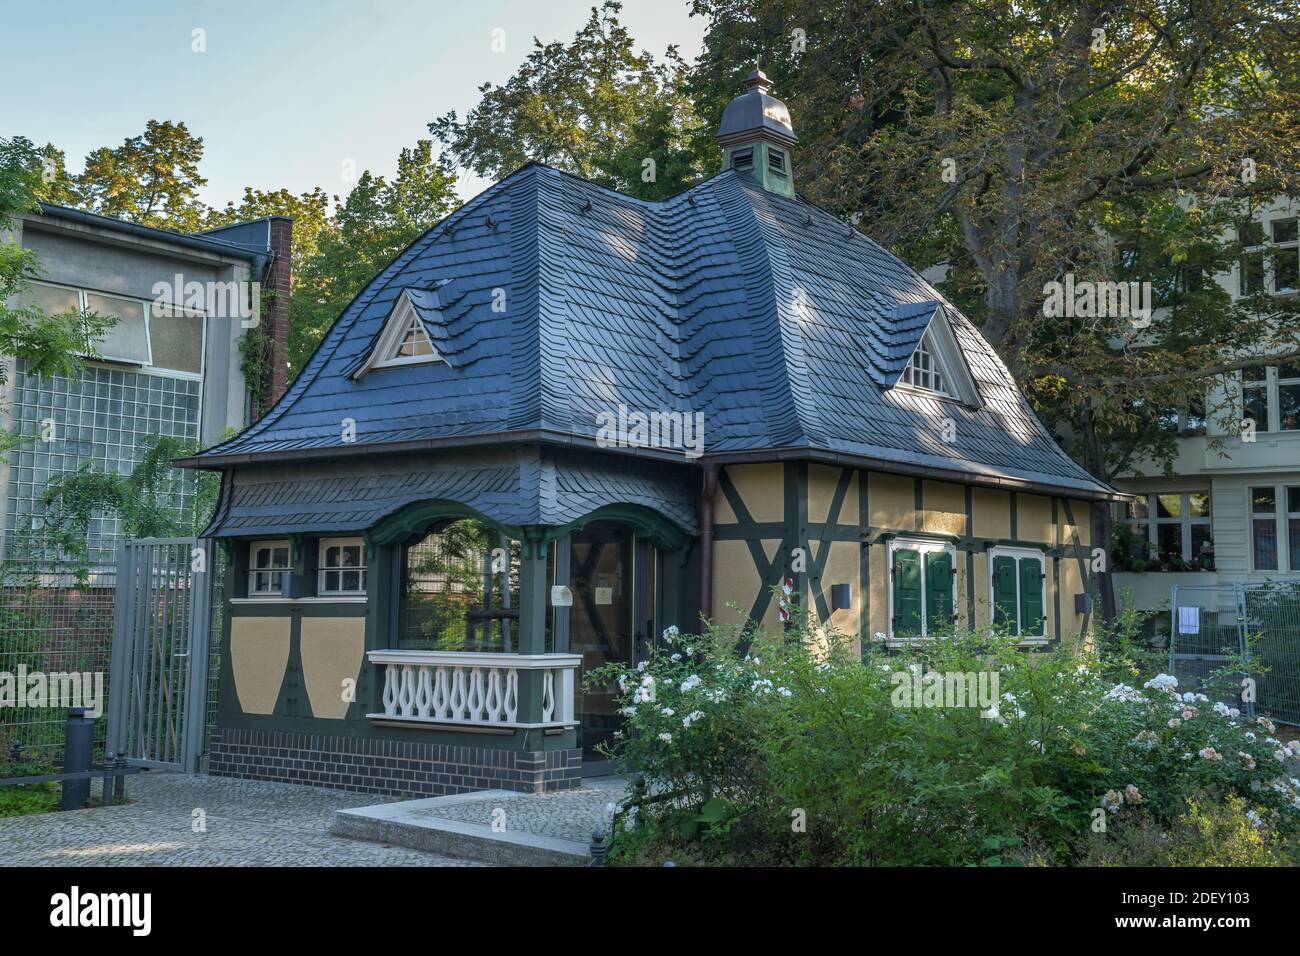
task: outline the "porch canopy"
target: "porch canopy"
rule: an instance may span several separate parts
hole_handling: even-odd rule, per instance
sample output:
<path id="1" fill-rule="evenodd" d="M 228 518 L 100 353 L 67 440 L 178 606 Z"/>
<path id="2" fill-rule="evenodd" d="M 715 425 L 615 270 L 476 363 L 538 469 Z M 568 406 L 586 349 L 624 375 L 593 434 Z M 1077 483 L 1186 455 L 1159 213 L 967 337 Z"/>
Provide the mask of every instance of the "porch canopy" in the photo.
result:
<path id="1" fill-rule="evenodd" d="M 300 463 L 273 462 L 264 466 L 248 465 L 225 473 L 219 506 L 204 536 L 224 538 L 370 532 L 373 544 L 389 543 L 402 533 L 417 533 L 423 520 L 457 514 L 483 518 L 516 538 L 551 539 L 602 516 L 619 518 L 662 547 L 677 548 L 696 533 L 691 467 L 609 454 L 575 456 L 567 450 L 528 446 L 492 449 L 482 448 L 432 454 L 379 456 Z"/>

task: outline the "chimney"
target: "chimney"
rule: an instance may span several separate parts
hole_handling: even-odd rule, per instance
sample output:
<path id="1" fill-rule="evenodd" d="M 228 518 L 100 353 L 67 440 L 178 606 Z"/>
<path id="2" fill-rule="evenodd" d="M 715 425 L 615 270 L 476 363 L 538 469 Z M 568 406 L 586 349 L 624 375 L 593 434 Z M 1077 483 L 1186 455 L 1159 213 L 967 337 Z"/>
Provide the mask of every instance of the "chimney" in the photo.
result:
<path id="1" fill-rule="evenodd" d="M 735 98 L 725 109 L 715 138 L 724 150 L 723 169 L 730 169 L 753 180 L 765 189 L 791 199 L 795 198 L 791 160 L 792 150 L 796 142 L 787 106 L 771 95 L 772 81 L 756 67 L 744 82 L 747 90 Z"/>
<path id="2" fill-rule="evenodd" d="M 289 310 L 291 286 L 292 219 L 277 216 L 270 220 L 270 245 L 271 261 L 263 281 L 264 287 L 271 292 L 263 319 L 267 324 L 266 332 L 270 344 L 271 379 L 267 407 L 257 410 L 258 417 L 278 401 L 287 389 L 288 379 Z"/>

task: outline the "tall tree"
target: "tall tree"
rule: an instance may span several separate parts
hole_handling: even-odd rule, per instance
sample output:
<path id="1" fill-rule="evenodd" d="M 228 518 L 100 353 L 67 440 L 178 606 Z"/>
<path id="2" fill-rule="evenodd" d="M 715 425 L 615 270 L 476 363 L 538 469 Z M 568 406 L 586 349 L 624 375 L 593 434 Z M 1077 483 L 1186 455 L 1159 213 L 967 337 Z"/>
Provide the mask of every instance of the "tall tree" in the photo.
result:
<path id="1" fill-rule="evenodd" d="M 1160 425 L 1161 412 L 1207 392 L 1217 377 L 1300 350 L 1295 313 L 1284 303 L 1261 295 L 1234 308 L 1206 280 L 1205 269 L 1237 252 L 1227 224 L 1259 198 L 1300 193 L 1300 145 L 1293 133 L 1300 106 L 1300 4 L 1295 0 L 1105 0 L 889 0 L 883 4 L 854 0 L 831 7 L 813 0 L 695 0 L 695 11 L 711 17 L 696 87 L 715 103 L 742 61 L 761 56 L 789 99 L 800 138 L 799 181 L 808 197 L 860 223 L 919 267 L 944 262 L 949 268 L 946 290 L 976 319 L 1050 424 L 1057 427 L 1092 473 L 1106 480 L 1145 456 L 1168 462 L 1174 446 Z M 1045 315 L 1045 294 L 1069 273 L 1088 283 L 1140 278 L 1173 285 L 1150 327 L 1140 329 L 1122 315 Z M 1101 503 L 1093 509 L 1094 541 L 1110 540 L 1110 510 Z M 1104 615 L 1114 613 L 1108 578 L 1102 589 Z"/>
<path id="2" fill-rule="evenodd" d="M 600 9 L 593 7 L 589 18 L 570 43 L 534 41 L 534 47 L 516 73 L 500 87 L 489 83 L 480 87 L 481 99 L 462 122 L 454 111 L 430 123 L 430 131 L 457 163 L 485 178 L 498 179 L 530 161 L 540 162 L 607 186 L 651 199 L 676 193 L 698 177 L 704 167 L 695 151 L 700 123 L 686 90 L 687 67 L 675 47 L 669 47 L 660 63 L 648 52 L 636 50 L 634 40 L 618 19 L 621 3 L 607 0 Z"/>
<path id="3" fill-rule="evenodd" d="M 335 215 L 316 235 L 317 251 L 305 263 L 295 280 L 291 310 L 290 341 L 291 372 L 298 373 L 335 319 L 373 277 L 415 239 L 458 206 L 459 202 L 455 192 L 456 172 L 441 156 L 434 156 L 431 140 L 422 140 L 400 152 L 396 173 L 391 182 L 366 170 L 344 201 L 334 196 Z"/>
<path id="4" fill-rule="evenodd" d="M 197 172 L 203 153 L 203 139 L 190 134 L 185 124 L 150 119 L 143 134 L 128 138 L 118 148 L 100 147 L 87 156 L 84 170 L 76 179 L 76 191 L 85 207 L 94 212 L 149 226 L 192 232 L 199 229 L 204 207 L 198 198 L 198 189 L 208 182 Z"/>

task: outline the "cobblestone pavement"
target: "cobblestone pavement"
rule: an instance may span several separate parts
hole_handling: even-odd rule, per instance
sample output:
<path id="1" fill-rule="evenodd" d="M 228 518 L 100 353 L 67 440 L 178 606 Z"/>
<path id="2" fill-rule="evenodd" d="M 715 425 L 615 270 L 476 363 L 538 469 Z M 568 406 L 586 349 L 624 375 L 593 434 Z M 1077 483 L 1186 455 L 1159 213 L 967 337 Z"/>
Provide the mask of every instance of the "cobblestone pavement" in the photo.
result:
<path id="1" fill-rule="evenodd" d="M 460 866 L 480 865 L 470 861 L 334 836 L 326 832 L 336 809 L 390 802 L 380 797 L 286 784 L 164 772 L 150 772 L 127 778 L 128 805 L 0 819 L 0 865 L 77 866 Z M 207 832 L 194 832 L 195 810 L 202 810 Z"/>
<path id="2" fill-rule="evenodd" d="M 508 830 L 558 838 L 588 844 L 594 831 L 609 832 L 613 816 L 613 807 L 625 793 L 626 781 L 617 777 L 586 779 L 582 788 L 546 794 L 492 795 L 477 800 L 472 793 L 456 798 L 454 802 L 428 807 L 413 814 L 488 826 L 494 822 L 493 814 L 498 808 L 505 813 L 497 816 Z"/>

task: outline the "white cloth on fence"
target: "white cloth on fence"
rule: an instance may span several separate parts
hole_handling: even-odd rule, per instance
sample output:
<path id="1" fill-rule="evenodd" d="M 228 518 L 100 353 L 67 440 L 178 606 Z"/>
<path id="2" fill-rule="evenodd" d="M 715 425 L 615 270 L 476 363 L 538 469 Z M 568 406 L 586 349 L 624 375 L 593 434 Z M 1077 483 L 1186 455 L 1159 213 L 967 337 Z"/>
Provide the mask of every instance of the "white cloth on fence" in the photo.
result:
<path id="1" fill-rule="evenodd" d="M 1199 634 L 1200 629 L 1199 616 L 1199 607 L 1193 606 L 1179 606 L 1178 611 L 1178 634 Z"/>

